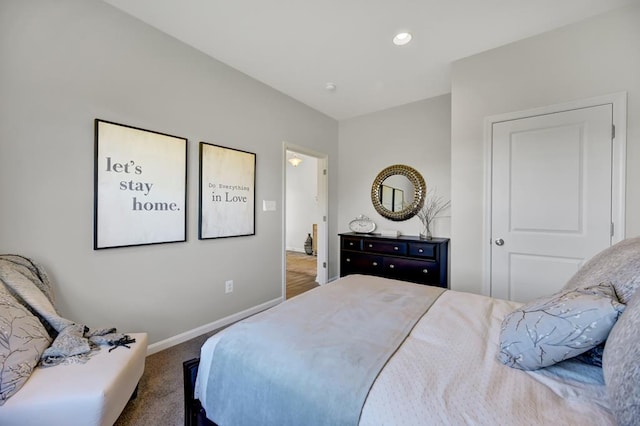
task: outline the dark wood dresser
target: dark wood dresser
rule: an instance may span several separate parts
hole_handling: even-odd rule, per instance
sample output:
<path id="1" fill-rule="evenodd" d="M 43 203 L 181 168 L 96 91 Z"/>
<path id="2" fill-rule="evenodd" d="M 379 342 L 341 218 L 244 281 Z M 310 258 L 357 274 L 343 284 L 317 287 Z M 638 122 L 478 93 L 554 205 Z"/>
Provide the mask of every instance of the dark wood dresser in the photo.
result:
<path id="1" fill-rule="evenodd" d="M 430 240 L 425 240 L 414 236 L 386 237 L 376 234 L 340 233 L 340 277 L 352 274 L 362 274 L 378 276 L 448 288 L 448 238 L 434 238 Z"/>

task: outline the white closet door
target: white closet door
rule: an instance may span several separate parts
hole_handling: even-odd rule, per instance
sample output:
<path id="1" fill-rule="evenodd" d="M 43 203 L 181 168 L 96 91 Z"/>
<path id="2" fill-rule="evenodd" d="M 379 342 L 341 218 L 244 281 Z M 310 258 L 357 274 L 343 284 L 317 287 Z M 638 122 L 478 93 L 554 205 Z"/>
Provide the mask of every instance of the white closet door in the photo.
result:
<path id="1" fill-rule="evenodd" d="M 492 205 L 491 296 L 524 302 L 558 291 L 584 261 L 611 244 L 612 162 L 612 104 L 603 105 L 497 123 L 493 124 L 492 155 Z"/>

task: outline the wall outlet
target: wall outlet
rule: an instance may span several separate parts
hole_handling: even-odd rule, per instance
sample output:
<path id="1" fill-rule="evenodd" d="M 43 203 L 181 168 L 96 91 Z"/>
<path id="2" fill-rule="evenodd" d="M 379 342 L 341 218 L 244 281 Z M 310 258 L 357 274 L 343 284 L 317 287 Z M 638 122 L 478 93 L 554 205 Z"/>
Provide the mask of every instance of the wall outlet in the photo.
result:
<path id="1" fill-rule="evenodd" d="M 231 293 L 233 292 L 233 288 L 234 284 L 233 280 L 228 280 L 226 281 L 225 282 L 225 292 L 226 294 Z"/>

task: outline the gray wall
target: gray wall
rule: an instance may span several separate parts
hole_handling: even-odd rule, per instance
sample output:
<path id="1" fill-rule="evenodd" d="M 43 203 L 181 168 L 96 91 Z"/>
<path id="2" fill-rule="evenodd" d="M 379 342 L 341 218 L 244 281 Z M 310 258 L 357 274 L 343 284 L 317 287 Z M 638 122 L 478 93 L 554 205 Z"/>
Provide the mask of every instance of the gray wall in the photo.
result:
<path id="1" fill-rule="evenodd" d="M 628 91 L 626 231 L 627 237 L 640 235 L 640 167 L 640 6 L 630 6 L 572 25 L 458 61 L 453 64 L 452 85 L 452 137 L 451 148 L 452 234 L 451 279 L 453 289 L 481 293 L 483 264 L 482 255 L 483 242 L 484 162 L 484 118 L 488 116 L 550 105 L 623 91 Z"/>
<path id="2" fill-rule="evenodd" d="M 58 307 L 64 316 L 92 327 L 115 326 L 124 331 L 147 331 L 152 344 L 282 296 L 282 248 L 283 140 L 329 155 L 329 172 L 337 169 L 338 122 L 307 107 L 97 0 L 25 1 L 2 0 L 0 8 L 0 253 L 17 253 L 33 257 L 45 266 L 55 283 Z M 93 251 L 94 118 L 97 118 L 188 138 L 188 242 Z M 257 153 L 256 236 L 201 241 L 197 240 L 198 146 L 200 140 Z M 329 175 L 330 223 L 336 224 L 337 189 L 335 176 Z M 277 212 L 262 212 L 261 207 L 263 200 L 277 200 Z M 235 292 L 224 295 L 224 280 L 235 280 Z M 330 228 L 329 236 L 335 236 L 337 229 Z"/>
<path id="3" fill-rule="evenodd" d="M 403 164 L 413 167 L 423 175 L 428 188 L 436 188 L 439 195 L 446 199 L 450 199 L 450 140 L 451 124 L 450 120 L 451 100 L 450 95 L 444 95 L 339 122 L 339 203 L 338 228 L 340 232 L 349 232 L 348 223 L 360 214 L 365 214 L 377 224 L 377 229 L 390 229 L 397 230 L 406 235 L 418 235 L 420 231 L 420 223 L 417 217 L 401 222 L 391 221 L 379 215 L 373 207 L 371 200 L 371 186 L 378 173 L 385 168 L 394 164 Z M 445 210 L 442 218 L 436 219 L 434 236 L 449 237 L 450 227 L 449 210 Z"/>

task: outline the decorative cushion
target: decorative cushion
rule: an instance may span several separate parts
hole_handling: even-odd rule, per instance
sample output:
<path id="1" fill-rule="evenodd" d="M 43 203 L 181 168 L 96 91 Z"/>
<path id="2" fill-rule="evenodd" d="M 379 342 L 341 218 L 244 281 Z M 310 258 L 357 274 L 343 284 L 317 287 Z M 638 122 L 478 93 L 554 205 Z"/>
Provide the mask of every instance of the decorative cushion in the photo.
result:
<path id="1" fill-rule="evenodd" d="M 0 406 L 20 389 L 28 379 L 44 351 L 52 341 L 41 322 L 22 305 L 9 293 L 4 285 L 0 281 Z"/>
<path id="2" fill-rule="evenodd" d="M 602 367 L 602 361 L 605 343 L 601 343 L 601 344 L 575 357 L 576 360 L 584 363 L 598 367 Z"/>
<path id="3" fill-rule="evenodd" d="M 615 288 L 616 294 L 620 302 L 626 304 L 630 301 L 640 284 L 640 236 L 624 240 L 608 248 L 597 254 L 583 265 L 565 285 L 564 290 L 594 285 L 601 282 L 611 282 Z"/>
<path id="4" fill-rule="evenodd" d="M 611 406 L 619 426 L 637 425 L 640 417 L 640 292 L 637 292 L 627 306 L 624 313 L 613 328 L 606 343 L 603 358 L 603 371 L 607 392 Z"/>
<path id="5" fill-rule="evenodd" d="M 605 341 L 611 329 L 625 306 L 618 301 L 611 283 L 602 283 L 598 285 L 559 292 L 548 298 L 539 298 L 513 311 L 503 319 L 500 338 L 500 351 L 498 358 L 504 365 L 525 370 L 533 370 L 548 366 L 583 353 Z"/>

